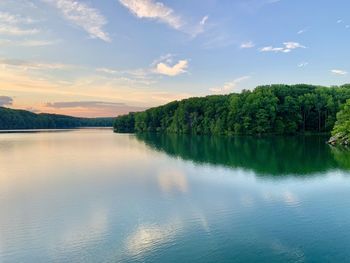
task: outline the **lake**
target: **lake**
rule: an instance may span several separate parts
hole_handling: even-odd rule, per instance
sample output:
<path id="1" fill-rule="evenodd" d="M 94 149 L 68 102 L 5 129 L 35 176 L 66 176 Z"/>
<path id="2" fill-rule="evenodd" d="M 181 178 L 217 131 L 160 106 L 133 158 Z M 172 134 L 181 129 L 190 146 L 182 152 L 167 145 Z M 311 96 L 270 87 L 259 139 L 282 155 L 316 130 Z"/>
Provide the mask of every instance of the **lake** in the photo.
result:
<path id="1" fill-rule="evenodd" d="M 319 136 L 291 137 L 265 137 L 261 138 L 241 137 L 228 138 L 222 137 L 186 136 L 146 134 L 140 135 L 116 134 L 109 130 L 76 130 L 66 131 L 26 133 L 0 133 L 0 262 L 270 262 L 349 262 L 350 254 L 350 153 L 341 149 L 332 148 L 325 143 L 326 138 Z"/>

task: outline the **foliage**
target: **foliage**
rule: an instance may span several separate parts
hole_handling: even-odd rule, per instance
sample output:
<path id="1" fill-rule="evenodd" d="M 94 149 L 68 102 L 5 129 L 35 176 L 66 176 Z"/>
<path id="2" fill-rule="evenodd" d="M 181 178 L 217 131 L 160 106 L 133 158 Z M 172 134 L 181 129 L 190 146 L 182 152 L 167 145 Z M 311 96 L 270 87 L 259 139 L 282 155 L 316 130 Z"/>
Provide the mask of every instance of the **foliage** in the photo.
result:
<path id="1" fill-rule="evenodd" d="M 67 128 L 90 127 L 111 127 L 115 118 L 80 118 L 62 115 L 50 114 L 36 114 L 28 111 L 22 110 L 17 110 L 1 107 L 0 108 L 0 130 L 21 129 L 54 129 Z"/>
<path id="2" fill-rule="evenodd" d="M 348 145 L 350 144 L 350 100 L 347 100 L 345 104 L 344 104 L 342 108 L 337 115 L 337 120 L 334 127 L 332 131 L 332 135 L 335 136 L 337 143 Z"/>
<path id="3" fill-rule="evenodd" d="M 115 132 L 164 132 L 182 134 L 290 134 L 312 132 L 330 132 L 336 120 L 336 114 L 340 108 L 350 96 L 350 86 L 346 85 L 338 87 L 326 87 L 301 84 L 296 85 L 276 85 L 260 86 L 252 91 L 244 91 L 240 94 L 216 95 L 199 98 L 193 98 L 172 102 L 162 106 L 149 109 L 145 111 L 117 117 L 114 126 Z"/>

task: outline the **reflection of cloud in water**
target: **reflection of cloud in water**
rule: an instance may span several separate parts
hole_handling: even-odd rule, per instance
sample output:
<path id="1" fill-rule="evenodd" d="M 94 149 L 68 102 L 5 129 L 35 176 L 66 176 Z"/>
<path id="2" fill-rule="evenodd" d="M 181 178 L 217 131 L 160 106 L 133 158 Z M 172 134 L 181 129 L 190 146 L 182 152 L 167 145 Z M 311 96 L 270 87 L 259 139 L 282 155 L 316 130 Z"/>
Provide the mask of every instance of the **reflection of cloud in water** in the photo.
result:
<path id="1" fill-rule="evenodd" d="M 72 227 L 63 233 L 62 239 L 63 243 L 65 249 L 69 249 L 78 245 L 80 246 L 84 246 L 88 245 L 93 242 L 101 239 L 107 233 L 108 227 L 108 217 L 106 209 L 96 209 L 89 217 L 86 222 L 82 222 Z"/>
<path id="2" fill-rule="evenodd" d="M 299 248 L 291 247 L 284 244 L 279 240 L 273 240 L 271 244 L 271 249 L 277 254 L 285 255 L 286 256 L 292 260 L 294 262 L 305 262 L 305 256 L 303 251 Z"/>
<path id="3" fill-rule="evenodd" d="M 284 192 L 283 195 L 285 203 L 290 206 L 296 207 L 300 205 L 300 201 L 297 195 L 292 192 L 287 190 L 287 191 Z"/>
<path id="4" fill-rule="evenodd" d="M 208 233 L 210 232 L 210 229 L 208 221 L 206 217 L 203 213 L 199 213 L 201 214 L 198 214 L 198 220 L 203 229 Z"/>
<path id="5" fill-rule="evenodd" d="M 299 197 L 293 192 L 289 190 L 283 190 L 279 191 L 278 190 L 274 191 L 264 191 L 262 194 L 263 201 L 264 200 L 268 202 L 283 202 L 289 206 L 293 207 L 297 207 L 300 205 L 301 201 Z"/>
<path id="6" fill-rule="evenodd" d="M 188 183 L 186 175 L 183 172 L 179 170 L 160 170 L 158 176 L 158 183 L 162 191 L 166 193 L 170 193 L 175 190 L 185 193 L 188 192 Z"/>
<path id="7" fill-rule="evenodd" d="M 179 220 L 177 220 L 161 225 L 140 225 L 136 230 L 136 231 L 129 236 L 126 241 L 126 248 L 130 255 L 134 256 L 138 256 L 144 253 L 154 250 L 155 247 L 159 247 L 167 243 L 173 242 L 176 236 L 183 230 L 183 226 Z"/>

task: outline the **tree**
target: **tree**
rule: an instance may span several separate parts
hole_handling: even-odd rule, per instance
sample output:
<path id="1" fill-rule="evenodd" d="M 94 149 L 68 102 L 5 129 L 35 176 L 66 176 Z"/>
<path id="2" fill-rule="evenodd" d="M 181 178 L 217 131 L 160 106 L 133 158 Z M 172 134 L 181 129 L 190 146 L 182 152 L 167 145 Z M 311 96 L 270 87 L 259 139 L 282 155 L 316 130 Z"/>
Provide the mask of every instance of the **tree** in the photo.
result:
<path id="1" fill-rule="evenodd" d="M 244 90 L 239 94 L 215 95 L 199 98 L 191 98 L 180 101 L 175 101 L 162 106 L 149 109 L 143 112 L 134 113 L 128 118 L 124 116 L 118 117 L 114 125 L 116 131 L 133 132 L 163 132 L 183 134 L 289 134 L 312 132 L 330 132 L 336 119 L 336 114 L 350 96 L 350 84 L 338 87 L 323 87 L 303 84 L 293 85 L 279 85 L 260 86 L 252 91 Z"/>
<path id="2" fill-rule="evenodd" d="M 350 143 L 350 99 L 349 99 L 339 112 L 337 115 L 337 120 L 335 125 L 332 131 L 332 135 L 334 136 L 334 141 L 335 143 L 349 145 Z"/>

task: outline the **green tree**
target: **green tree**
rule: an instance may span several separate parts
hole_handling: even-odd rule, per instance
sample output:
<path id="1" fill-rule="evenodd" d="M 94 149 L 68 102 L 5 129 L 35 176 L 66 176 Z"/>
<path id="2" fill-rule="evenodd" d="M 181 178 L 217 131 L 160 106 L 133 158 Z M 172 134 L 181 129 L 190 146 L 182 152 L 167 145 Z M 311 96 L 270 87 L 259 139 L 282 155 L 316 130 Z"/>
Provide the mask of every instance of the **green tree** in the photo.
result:
<path id="1" fill-rule="evenodd" d="M 336 137 L 337 143 L 348 145 L 350 144 L 350 99 L 349 99 L 337 115 L 337 120 L 332 132 L 332 135 Z"/>

